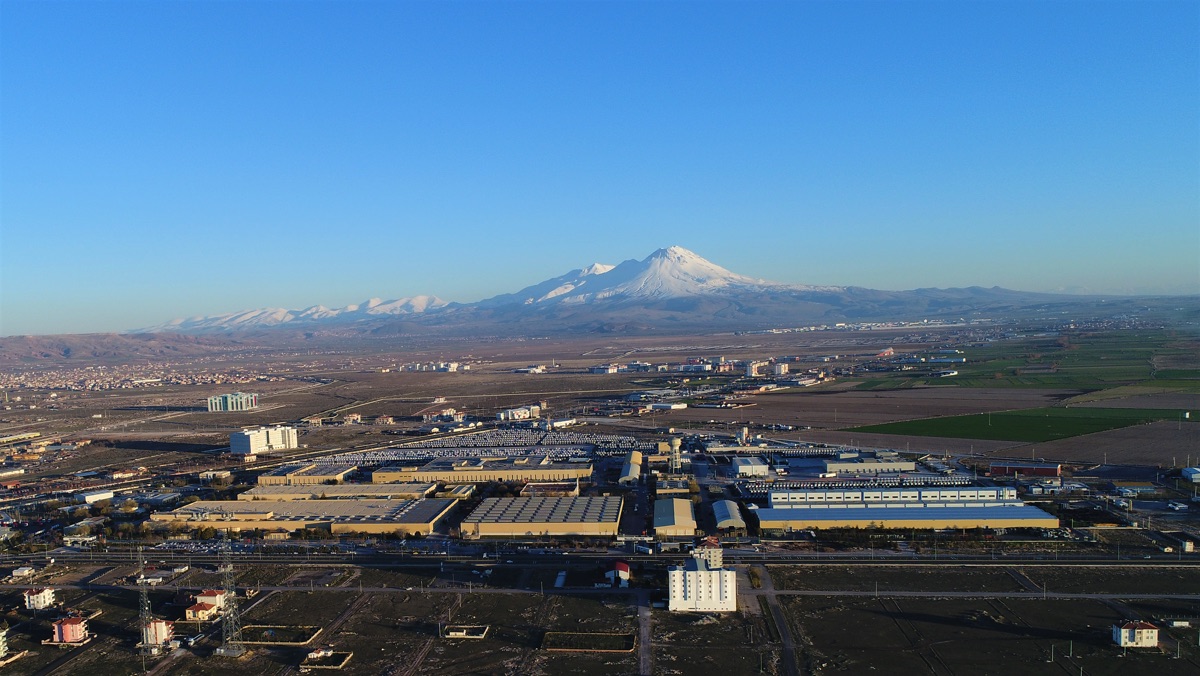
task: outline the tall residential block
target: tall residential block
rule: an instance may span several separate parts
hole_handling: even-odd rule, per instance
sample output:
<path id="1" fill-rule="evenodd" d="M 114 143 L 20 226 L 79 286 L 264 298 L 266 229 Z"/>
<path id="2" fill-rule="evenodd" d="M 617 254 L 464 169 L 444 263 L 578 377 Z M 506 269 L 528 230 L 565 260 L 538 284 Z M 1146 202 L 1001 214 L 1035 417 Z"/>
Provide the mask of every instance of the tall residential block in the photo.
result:
<path id="1" fill-rule="evenodd" d="M 276 425 L 245 428 L 240 432 L 230 434 L 230 448 L 232 453 L 240 455 L 252 455 L 264 452 L 298 448 L 298 435 L 296 429 L 290 426 Z"/>
<path id="2" fill-rule="evenodd" d="M 227 394 L 217 395 L 208 398 L 207 403 L 209 412 L 233 412 L 250 410 L 258 407 L 258 394 L 235 392 Z"/>

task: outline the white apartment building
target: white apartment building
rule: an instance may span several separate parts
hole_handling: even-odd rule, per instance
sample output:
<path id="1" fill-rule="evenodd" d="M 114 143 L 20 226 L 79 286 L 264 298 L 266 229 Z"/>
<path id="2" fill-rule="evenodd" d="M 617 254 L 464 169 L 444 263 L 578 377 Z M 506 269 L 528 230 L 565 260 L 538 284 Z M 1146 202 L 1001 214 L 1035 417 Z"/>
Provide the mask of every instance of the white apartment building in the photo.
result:
<path id="1" fill-rule="evenodd" d="M 732 569 L 723 569 L 723 557 L 721 548 L 697 548 L 689 560 L 680 566 L 673 566 L 668 571 L 668 609 L 673 612 L 728 612 L 736 610 L 736 573 Z"/>
<path id="2" fill-rule="evenodd" d="M 55 590 L 51 588 L 43 588 L 39 589 L 28 589 L 24 593 L 25 608 L 32 610 L 41 610 L 53 607 L 55 603 Z"/>
<path id="3" fill-rule="evenodd" d="M 142 644 L 147 647 L 160 646 L 170 643 L 174 637 L 173 622 L 160 619 L 153 619 L 142 627 Z"/>
<path id="4" fill-rule="evenodd" d="M 233 412 L 250 410 L 259 407 L 258 394 L 237 392 L 228 394 L 216 395 L 208 398 L 207 405 L 209 412 Z"/>
<path id="5" fill-rule="evenodd" d="M 1159 630 L 1156 626 L 1147 622 L 1130 620 L 1112 627 L 1113 641 L 1120 647 L 1141 647 L 1152 648 L 1157 647 Z"/>
<path id="6" fill-rule="evenodd" d="M 230 448 L 232 453 L 240 455 L 254 455 L 262 452 L 293 449 L 298 448 L 298 435 L 296 429 L 290 426 L 276 425 L 277 426 L 245 428 L 240 432 L 236 432 L 230 435 Z"/>

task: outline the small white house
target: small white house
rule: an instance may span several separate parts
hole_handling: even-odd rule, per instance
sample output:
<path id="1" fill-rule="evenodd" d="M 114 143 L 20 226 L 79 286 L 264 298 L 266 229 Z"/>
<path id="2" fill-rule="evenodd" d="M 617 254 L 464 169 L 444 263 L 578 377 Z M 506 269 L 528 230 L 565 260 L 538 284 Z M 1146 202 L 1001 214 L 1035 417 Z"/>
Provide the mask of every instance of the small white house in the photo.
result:
<path id="1" fill-rule="evenodd" d="M 1158 646 L 1158 635 L 1159 629 L 1154 625 L 1147 622 L 1130 620 L 1118 625 L 1113 625 L 1113 640 L 1119 647 L 1153 648 Z"/>

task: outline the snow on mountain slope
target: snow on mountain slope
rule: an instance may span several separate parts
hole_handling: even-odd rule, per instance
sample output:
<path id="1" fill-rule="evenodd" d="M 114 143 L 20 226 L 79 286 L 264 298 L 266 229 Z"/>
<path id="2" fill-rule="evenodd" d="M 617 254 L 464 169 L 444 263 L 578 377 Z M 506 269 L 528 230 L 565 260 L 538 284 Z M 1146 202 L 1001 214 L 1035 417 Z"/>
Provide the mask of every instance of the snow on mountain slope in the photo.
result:
<path id="1" fill-rule="evenodd" d="M 176 320 L 144 331 L 217 332 L 291 325 L 325 324 L 335 325 L 403 315 L 426 315 L 445 308 L 447 313 L 436 313 L 440 317 L 462 312 L 461 319 L 478 310 L 501 312 L 508 317 L 527 309 L 535 310 L 559 308 L 572 312 L 602 306 L 628 308 L 638 304 L 654 304 L 667 301 L 681 308 L 679 302 L 694 303 L 709 297 L 723 307 L 733 303 L 742 308 L 764 303 L 779 306 L 780 293 L 789 296 L 809 292 L 841 292 L 843 287 L 819 287 L 791 285 L 757 279 L 732 272 L 682 247 L 674 246 L 656 251 L 643 260 L 628 260 L 616 266 L 597 263 L 533 285 L 514 293 L 502 294 L 473 304 L 448 307 L 448 303 L 434 296 L 418 296 L 388 301 L 374 298 L 336 310 L 317 305 L 301 310 L 271 308 Z"/>
<path id="2" fill-rule="evenodd" d="M 277 308 L 244 311 L 212 316 L 199 316 L 176 320 L 143 330 L 148 331 L 203 331 L 263 328 L 295 323 L 334 321 L 355 321 L 368 318 L 395 315 L 419 314 L 445 306 L 447 302 L 434 296 L 423 295 L 387 301 L 375 298 L 338 309 L 330 309 L 319 305 L 300 310 Z"/>
<path id="3" fill-rule="evenodd" d="M 655 252 L 643 260 L 628 260 L 616 266 L 599 266 L 573 271 L 562 276 L 527 288 L 514 294 L 506 294 L 482 301 L 479 305 L 483 307 L 495 306 L 517 302 L 527 304 L 586 304 L 598 301 L 642 301 L 745 292 L 833 289 L 837 287 L 802 287 L 766 281 L 734 273 L 682 247 L 672 246 Z"/>
<path id="4" fill-rule="evenodd" d="M 510 304 L 536 304 L 566 295 L 585 287 L 593 280 L 610 272 L 615 266 L 599 263 L 595 263 L 584 268 L 573 270 L 565 274 L 525 288 L 514 293 L 503 294 L 478 302 L 478 307 L 491 307 Z"/>

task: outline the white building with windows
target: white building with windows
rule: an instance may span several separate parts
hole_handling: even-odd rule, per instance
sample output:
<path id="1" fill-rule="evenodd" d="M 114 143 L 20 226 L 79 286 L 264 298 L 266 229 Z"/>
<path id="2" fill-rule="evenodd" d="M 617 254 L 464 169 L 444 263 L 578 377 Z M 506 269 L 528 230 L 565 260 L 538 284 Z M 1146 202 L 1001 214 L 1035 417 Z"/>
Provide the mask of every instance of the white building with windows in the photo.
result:
<path id="1" fill-rule="evenodd" d="M 51 588 L 42 588 L 38 589 L 28 589 L 24 593 L 25 608 L 32 610 L 38 610 L 47 609 L 53 607 L 56 601 L 55 594 L 55 590 Z"/>
<path id="2" fill-rule="evenodd" d="M 1130 621 L 1113 626 L 1113 640 L 1119 647 L 1152 648 L 1157 647 L 1159 629 L 1153 624 L 1143 621 Z"/>
<path id="3" fill-rule="evenodd" d="M 298 435 L 295 428 L 283 425 L 277 426 L 245 428 L 240 432 L 236 432 L 230 435 L 230 448 L 232 453 L 240 455 L 253 455 L 264 452 L 298 448 Z"/>
<path id="4" fill-rule="evenodd" d="M 673 612 L 730 612 L 736 610 L 736 574 L 734 570 L 723 568 L 723 553 L 719 547 L 696 548 L 689 560 L 680 566 L 673 566 L 668 571 L 668 609 Z"/>
<path id="5" fill-rule="evenodd" d="M 208 412 L 231 412 L 251 410 L 257 408 L 259 404 L 258 399 L 259 394 L 236 392 L 227 394 L 217 395 L 208 398 L 207 402 Z"/>

